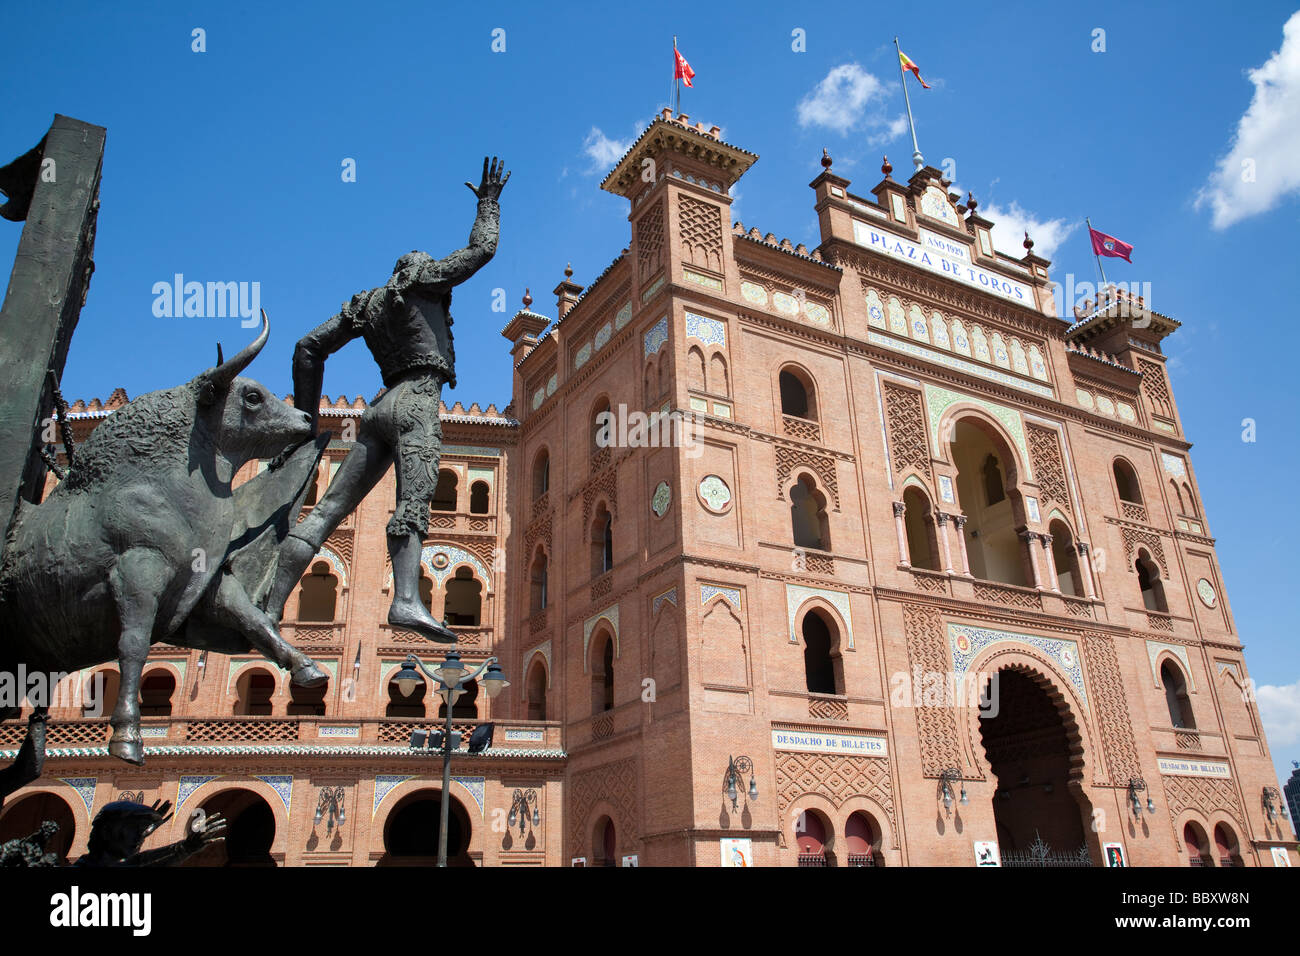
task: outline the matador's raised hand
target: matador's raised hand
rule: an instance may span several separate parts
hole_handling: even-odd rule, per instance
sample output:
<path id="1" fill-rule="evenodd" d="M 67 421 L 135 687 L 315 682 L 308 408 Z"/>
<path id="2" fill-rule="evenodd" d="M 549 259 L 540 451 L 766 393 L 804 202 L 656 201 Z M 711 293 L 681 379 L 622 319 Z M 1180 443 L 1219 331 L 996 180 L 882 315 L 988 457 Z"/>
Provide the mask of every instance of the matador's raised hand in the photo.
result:
<path id="1" fill-rule="evenodd" d="M 485 157 L 483 167 L 482 179 L 478 188 L 468 181 L 464 184 L 480 199 L 488 199 L 497 200 L 511 173 L 504 171 L 504 163 L 499 161 L 496 157 L 492 157 L 489 166 L 489 159 Z"/>

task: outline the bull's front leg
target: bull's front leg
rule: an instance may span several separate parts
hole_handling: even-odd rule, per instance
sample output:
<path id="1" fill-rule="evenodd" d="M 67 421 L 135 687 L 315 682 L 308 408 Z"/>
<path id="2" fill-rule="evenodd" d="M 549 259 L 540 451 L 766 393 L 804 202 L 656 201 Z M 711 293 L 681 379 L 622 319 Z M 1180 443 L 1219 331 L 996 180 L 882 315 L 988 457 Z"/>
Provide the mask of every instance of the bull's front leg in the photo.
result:
<path id="1" fill-rule="evenodd" d="M 255 606 L 242 585 L 234 575 L 223 571 L 220 575 L 213 607 L 214 614 L 221 623 L 243 635 L 255 649 L 290 673 L 292 684 L 307 687 L 318 686 L 328 681 L 328 675 L 307 655 L 283 639 L 268 614 Z"/>
<path id="2" fill-rule="evenodd" d="M 109 745 L 110 754 L 135 765 L 143 764 L 143 749 L 139 726 L 139 694 L 142 669 L 150 647 L 159 598 L 173 577 L 174 571 L 160 552 L 151 549 L 135 548 L 120 556 L 109 575 L 109 582 L 122 628 L 117 647 L 121 679 L 118 700 L 110 721 L 113 731 Z"/>

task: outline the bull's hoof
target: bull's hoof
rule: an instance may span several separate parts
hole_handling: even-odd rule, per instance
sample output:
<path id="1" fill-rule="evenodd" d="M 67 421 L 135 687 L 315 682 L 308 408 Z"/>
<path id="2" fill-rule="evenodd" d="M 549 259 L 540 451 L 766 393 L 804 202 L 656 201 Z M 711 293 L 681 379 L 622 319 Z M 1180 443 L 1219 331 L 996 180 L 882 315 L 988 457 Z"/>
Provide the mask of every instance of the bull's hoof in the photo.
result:
<path id="1" fill-rule="evenodd" d="M 307 687 L 319 686 L 328 682 L 330 676 L 320 668 L 314 661 L 310 660 L 294 669 L 291 673 L 291 683 L 296 686 Z"/>
<path id="2" fill-rule="evenodd" d="M 422 604 L 402 603 L 395 601 L 389 607 L 388 622 L 391 626 L 414 631 L 429 640 L 440 643 L 456 643 L 457 635 L 442 623 L 433 618 Z"/>
<path id="3" fill-rule="evenodd" d="M 142 741 L 138 739 L 118 739 L 116 737 L 109 742 L 109 754 L 135 766 L 142 766 L 144 762 Z"/>

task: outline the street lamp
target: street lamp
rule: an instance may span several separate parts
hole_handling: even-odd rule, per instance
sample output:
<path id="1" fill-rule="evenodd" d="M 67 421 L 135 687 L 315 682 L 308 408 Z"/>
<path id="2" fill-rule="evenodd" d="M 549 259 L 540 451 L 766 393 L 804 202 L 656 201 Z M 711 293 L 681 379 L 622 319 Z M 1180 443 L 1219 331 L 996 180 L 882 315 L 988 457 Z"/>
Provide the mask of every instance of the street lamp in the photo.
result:
<path id="1" fill-rule="evenodd" d="M 961 806 L 969 806 L 969 800 L 961 773 L 958 769 L 952 768 L 943 771 L 940 778 L 940 788 L 945 809 L 950 811 L 953 803 L 953 796 L 952 781 L 960 781 L 960 793 L 959 802 Z"/>
<path id="2" fill-rule="evenodd" d="M 508 827 L 513 828 L 518 822 L 520 837 L 525 834 L 529 820 L 529 810 L 531 806 L 531 824 L 534 829 L 540 826 L 540 815 L 538 809 L 538 796 L 536 790 L 531 788 L 527 790 L 515 789 L 513 796 L 513 800 L 508 819 Z"/>
<path id="3" fill-rule="evenodd" d="M 1146 808 L 1150 814 L 1155 814 L 1156 807 L 1144 780 L 1140 777 L 1129 778 L 1128 794 L 1135 821 L 1140 818 L 1142 806 L 1138 796 L 1139 792 L 1148 791 L 1148 798 Z"/>
<path id="4" fill-rule="evenodd" d="M 313 826 L 319 825 L 328 813 L 327 834 L 333 831 L 336 825 L 340 828 L 346 823 L 344 800 L 344 789 L 342 785 L 333 787 L 322 787 L 319 793 L 318 803 L 313 820 Z"/>
<path id="5" fill-rule="evenodd" d="M 422 682 L 421 672 L 436 684 L 436 689 L 446 706 L 445 730 L 443 736 L 443 775 L 440 816 L 438 867 L 447 867 L 447 845 L 449 821 L 451 756 L 453 748 L 452 721 L 453 707 L 464 691 L 464 685 L 487 673 L 483 683 L 489 697 L 494 698 L 511 682 L 506 680 L 496 657 L 489 658 L 470 674 L 457 651 L 450 648 L 441 664 L 434 670 L 429 670 L 414 653 L 407 656 L 401 668 L 390 680 L 403 696 L 410 696 Z"/>
<path id="6" fill-rule="evenodd" d="M 1276 787 L 1266 786 L 1263 789 L 1263 804 L 1269 823 L 1275 825 L 1279 816 L 1285 820 L 1288 816 L 1286 808 Z"/>
<path id="7" fill-rule="evenodd" d="M 743 775 L 747 773 L 750 777 L 748 792 L 750 802 L 757 802 L 758 794 L 752 760 L 747 756 L 742 755 L 738 757 L 729 757 L 729 764 L 724 781 L 724 792 L 731 801 L 733 812 L 739 811 L 737 783 L 743 783 Z"/>

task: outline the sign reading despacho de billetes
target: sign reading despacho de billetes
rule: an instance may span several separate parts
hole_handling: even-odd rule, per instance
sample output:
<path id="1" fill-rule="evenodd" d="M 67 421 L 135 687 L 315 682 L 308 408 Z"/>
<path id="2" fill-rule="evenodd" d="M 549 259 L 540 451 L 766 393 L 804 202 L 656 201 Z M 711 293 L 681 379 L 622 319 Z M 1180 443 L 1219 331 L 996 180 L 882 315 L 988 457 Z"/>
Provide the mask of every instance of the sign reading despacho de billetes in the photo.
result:
<path id="1" fill-rule="evenodd" d="M 773 729 L 772 734 L 773 750 L 821 753 L 836 753 L 848 755 L 877 757 L 887 755 L 886 737 L 871 735 L 826 733 Z"/>
<path id="2" fill-rule="evenodd" d="M 1231 772 L 1227 762 L 1168 758 L 1158 758 L 1158 765 L 1161 775 L 1180 776 L 1225 778 L 1231 778 Z"/>

